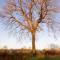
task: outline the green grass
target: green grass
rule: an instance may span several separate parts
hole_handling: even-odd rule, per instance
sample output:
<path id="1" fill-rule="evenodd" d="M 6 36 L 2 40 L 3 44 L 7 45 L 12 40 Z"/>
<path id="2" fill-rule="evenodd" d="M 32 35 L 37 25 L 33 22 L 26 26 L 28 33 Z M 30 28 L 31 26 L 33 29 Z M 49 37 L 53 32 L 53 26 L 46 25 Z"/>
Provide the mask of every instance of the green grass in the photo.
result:
<path id="1" fill-rule="evenodd" d="M 32 57 L 28 60 L 43 60 L 44 58 Z"/>
<path id="2" fill-rule="evenodd" d="M 36 56 L 26 57 L 26 58 L 22 58 L 22 59 L 19 57 L 18 59 L 17 58 L 16 56 L 12 56 L 11 58 L 9 58 L 10 60 L 60 60 L 60 56 L 55 56 L 55 57 L 35 57 Z M 4 58 L 0 58 L 0 60 L 9 60 Z M 7 58 L 8 58 L 8 57 Z"/>
<path id="3" fill-rule="evenodd" d="M 60 60 L 60 56 L 55 56 L 57 57 L 44 57 L 44 58 L 32 57 L 26 60 Z"/>

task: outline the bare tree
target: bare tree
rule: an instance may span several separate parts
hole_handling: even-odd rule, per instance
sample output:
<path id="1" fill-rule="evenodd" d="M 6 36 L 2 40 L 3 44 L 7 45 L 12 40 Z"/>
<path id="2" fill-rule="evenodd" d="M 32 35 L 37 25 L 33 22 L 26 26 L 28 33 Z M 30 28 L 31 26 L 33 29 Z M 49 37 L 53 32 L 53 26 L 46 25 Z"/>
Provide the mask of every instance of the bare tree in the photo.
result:
<path id="1" fill-rule="evenodd" d="M 53 12 L 58 12 L 56 11 L 60 9 L 56 9 L 56 7 L 53 7 L 55 6 L 51 3 L 54 2 L 54 0 L 7 0 L 7 4 L 5 8 L 5 16 L 9 19 L 7 21 L 13 24 L 17 23 L 16 24 L 16 28 L 19 28 L 20 26 L 20 29 L 23 28 L 22 30 L 26 30 L 27 28 L 28 32 L 30 32 L 32 36 L 32 49 L 34 53 L 35 51 L 35 35 L 40 23 L 44 22 L 48 25 L 47 26 L 53 29 L 54 27 L 53 26 L 55 25 L 52 25 L 59 22 L 55 22 L 54 20 L 51 20 L 53 19 L 49 17 L 51 16 L 50 13 Z M 53 2 L 51 2 L 51 1 L 52 1 Z M 17 16 L 19 17 L 16 17 Z M 21 26 L 22 26 L 22 27 L 21 28 Z M 60 24 L 60 23 L 59 23 L 59 24 Z"/>
<path id="2" fill-rule="evenodd" d="M 54 44 L 50 44 L 50 48 L 53 49 L 58 49 L 60 47 L 58 45 Z"/>

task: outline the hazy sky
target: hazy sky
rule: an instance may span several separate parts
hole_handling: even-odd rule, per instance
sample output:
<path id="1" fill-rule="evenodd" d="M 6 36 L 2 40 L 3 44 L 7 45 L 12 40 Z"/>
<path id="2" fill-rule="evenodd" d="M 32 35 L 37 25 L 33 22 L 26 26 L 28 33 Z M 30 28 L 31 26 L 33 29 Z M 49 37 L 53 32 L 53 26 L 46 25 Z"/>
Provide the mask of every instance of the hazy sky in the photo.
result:
<path id="1" fill-rule="evenodd" d="M 7 46 L 7 48 L 31 48 L 31 39 L 30 41 L 29 37 L 26 36 L 26 39 L 23 38 L 23 41 L 19 42 L 21 41 L 17 41 L 19 40 L 16 38 L 17 37 L 12 34 L 11 36 L 5 28 L 5 26 L 1 21 L 0 24 L 0 48 L 4 48 L 2 47 Z M 36 33 L 36 41 L 37 39 L 36 44 L 36 48 L 41 49 L 49 47 L 50 43 L 51 45 L 52 43 L 57 45 L 60 46 L 60 33 L 58 32 L 56 33 L 57 37 L 57 40 L 55 40 L 55 39 L 52 32 L 49 32 L 48 33 L 48 29 L 46 25 L 47 24 L 42 23 L 44 24 L 41 24 L 41 25 L 44 30 L 40 32 Z M 3 11 L 3 8 L 5 4 L 5 0 L 0 0 L 0 12 Z M 60 21 L 60 13 L 55 13 L 54 18 L 55 20 Z M 54 0 L 56 1 L 55 4 L 59 6 L 60 6 L 60 0 Z M 0 20 L 4 20 L 2 19 L 0 18 Z M 50 33 L 50 35 L 48 34 Z"/>

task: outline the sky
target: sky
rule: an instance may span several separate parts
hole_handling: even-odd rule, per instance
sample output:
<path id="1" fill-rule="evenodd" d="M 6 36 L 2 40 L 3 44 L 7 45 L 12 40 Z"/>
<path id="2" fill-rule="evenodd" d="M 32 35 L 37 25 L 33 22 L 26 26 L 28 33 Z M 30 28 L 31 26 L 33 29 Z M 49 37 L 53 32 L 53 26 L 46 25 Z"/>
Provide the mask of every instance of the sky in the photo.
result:
<path id="1" fill-rule="evenodd" d="M 13 48 L 13 49 L 24 48 L 31 48 L 31 39 L 30 41 L 31 37 L 30 35 L 29 37 L 25 35 L 26 36 L 25 40 L 24 37 L 22 41 L 18 41 L 17 37 L 15 36 L 13 35 L 15 34 L 9 34 L 8 30 L 6 30 L 5 26 L 1 21 L 2 20 L 4 20 L 0 18 L 0 44 L 0 48 L 4 48 L 5 46 L 10 49 Z M 43 31 L 40 31 L 36 33 L 36 49 L 40 49 L 49 48 L 50 46 L 50 44 L 55 44 L 60 47 L 60 33 L 58 32 L 56 32 L 57 37 L 57 41 L 54 37 L 53 34 L 53 32 L 48 32 L 48 28 L 47 28 L 46 24 L 42 23 L 41 25 L 43 29 Z M 0 12 L 3 11 L 3 7 L 4 7 L 6 1 L 4 0 L 0 0 Z M 56 13 L 54 16 L 54 19 L 58 21 L 60 21 L 60 13 Z M 60 5 L 60 0 L 56 0 L 55 5 L 56 3 L 59 7 Z"/>

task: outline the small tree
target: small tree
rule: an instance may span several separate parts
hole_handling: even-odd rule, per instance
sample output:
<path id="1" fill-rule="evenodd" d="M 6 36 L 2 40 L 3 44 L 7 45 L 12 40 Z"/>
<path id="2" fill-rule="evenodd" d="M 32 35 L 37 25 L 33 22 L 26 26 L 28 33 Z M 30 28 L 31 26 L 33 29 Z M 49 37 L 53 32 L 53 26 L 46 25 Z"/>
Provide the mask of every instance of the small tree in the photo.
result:
<path id="1" fill-rule="evenodd" d="M 8 19 L 7 21 L 8 21 L 13 24 L 16 23 L 16 25 L 17 27 L 16 28 L 20 27 L 20 29 L 23 27 L 25 31 L 27 28 L 28 32 L 30 32 L 32 36 L 32 50 L 33 50 L 33 52 L 35 52 L 35 35 L 39 25 L 41 22 L 46 22 L 47 23 L 47 26 L 53 29 L 53 27 L 52 27 L 55 22 L 54 20 L 52 20 L 51 18 L 49 18 L 49 12 L 53 11 L 52 12 L 57 12 L 57 9 L 55 7 L 52 7 L 53 5 L 52 3 L 49 3 L 49 0 L 7 0 L 7 4 L 5 9 L 6 15 L 5 15 Z M 18 18 L 16 16 L 19 15 Z M 14 13 L 17 13 L 16 15 Z M 58 23 L 57 21 L 56 23 Z M 23 26 L 21 27 L 21 26 Z M 51 0 L 52 1 L 52 0 Z M 51 8 L 52 7 L 52 8 Z"/>

